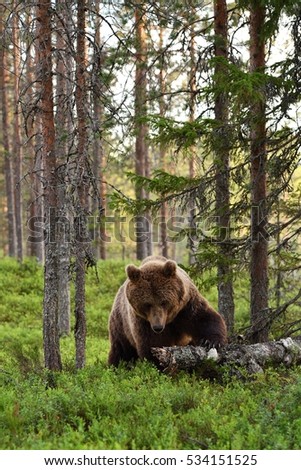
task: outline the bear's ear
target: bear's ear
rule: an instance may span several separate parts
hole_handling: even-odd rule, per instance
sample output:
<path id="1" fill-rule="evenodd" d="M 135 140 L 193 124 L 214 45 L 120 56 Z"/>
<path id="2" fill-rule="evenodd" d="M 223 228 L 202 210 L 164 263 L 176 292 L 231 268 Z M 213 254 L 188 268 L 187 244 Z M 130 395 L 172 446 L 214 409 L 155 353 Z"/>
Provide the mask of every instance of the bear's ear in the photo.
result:
<path id="1" fill-rule="evenodd" d="M 133 265 L 128 265 L 126 268 L 126 272 L 128 277 L 132 282 L 136 282 L 140 279 L 141 273 L 140 269 Z"/>
<path id="2" fill-rule="evenodd" d="M 166 277 L 170 277 L 175 275 L 176 271 L 177 265 L 174 261 L 170 260 L 168 260 L 165 264 L 163 268 L 163 275 Z"/>

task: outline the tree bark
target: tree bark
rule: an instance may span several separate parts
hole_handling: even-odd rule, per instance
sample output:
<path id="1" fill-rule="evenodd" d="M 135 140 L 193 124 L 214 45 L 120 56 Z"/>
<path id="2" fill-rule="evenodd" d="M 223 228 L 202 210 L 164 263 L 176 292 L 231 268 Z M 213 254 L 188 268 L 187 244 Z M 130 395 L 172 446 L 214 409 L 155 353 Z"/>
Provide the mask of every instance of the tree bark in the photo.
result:
<path id="1" fill-rule="evenodd" d="M 105 209 L 106 188 L 103 180 L 104 157 L 104 143 L 102 135 L 102 128 L 104 112 L 104 108 L 102 102 L 104 90 L 100 76 L 104 65 L 104 57 L 103 46 L 101 43 L 101 36 L 100 32 L 101 24 L 99 16 L 100 14 L 100 0 L 95 0 L 95 9 L 97 16 L 95 23 L 94 50 L 93 91 L 93 123 L 94 127 L 93 154 L 93 174 L 95 178 L 95 185 L 97 189 L 94 196 L 92 204 L 92 211 L 94 215 L 100 221 L 99 230 L 94 235 L 97 249 L 100 259 L 106 260 Z"/>
<path id="2" fill-rule="evenodd" d="M 163 45 L 164 29 L 161 23 L 159 29 L 159 51 L 160 55 L 159 70 L 159 82 L 160 92 L 159 105 L 160 117 L 164 117 L 166 112 L 165 94 L 166 92 L 166 81 L 165 62 L 164 58 Z M 160 214 L 160 242 L 161 252 L 162 256 L 168 258 L 168 250 L 167 227 L 167 222 L 168 206 L 166 201 L 162 203 Z M 160 146 L 159 150 L 160 154 L 160 165 L 162 170 L 166 171 L 166 147 L 164 143 L 160 142 Z"/>
<path id="3" fill-rule="evenodd" d="M 195 41 L 195 29 L 193 24 L 191 25 L 190 48 L 190 59 L 189 82 L 189 119 L 190 123 L 194 122 L 196 118 L 196 107 L 197 85 L 197 80 L 196 73 L 197 75 Z M 191 265 L 196 262 L 196 257 L 195 252 L 197 251 L 196 228 L 195 216 L 196 214 L 194 197 L 191 197 L 189 204 L 189 236 L 188 240 L 189 258 L 189 264 Z M 192 145 L 191 150 L 191 154 L 189 160 L 189 178 L 193 179 L 196 175 L 196 164 L 197 156 L 196 145 Z"/>
<path id="4" fill-rule="evenodd" d="M 66 30 L 68 23 L 68 16 L 70 12 L 66 6 L 66 2 L 61 0 L 56 0 L 56 9 L 57 13 L 56 26 L 56 41 L 57 49 L 56 72 L 56 114 L 55 118 L 56 136 L 56 154 L 59 158 L 60 172 L 58 176 L 60 183 L 58 187 L 58 218 L 59 216 L 57 246 L 58 252 L 58 323 L 60 336 L 66 335 L 70 334 L 70 255 L 70 223 L 71 215 L 68 209 L 69 204 L 67 187 L 68 169 L 67 165 L 68 157 L 68 116 L 69 110 L 67 105 L 66 107 L 67 87 L 66 78 L 68 74 L 66 56 L 69 52 L 66 48 L 66 43 L 68 43 L 68 31 Z"/>
<path id="5" fill-rule="evenodd" d="M 251 323 L 254 331 L 252 341 L 257 342 L 266 341 L 268 337 L 268 323 L 264 320 L 268 313 L 268 243 L 265 229 L 268 219 L 266 200 L 267 194 L 266 167 L 266 129 L 265 106 L 265 90 L 258 90 L 261 94 L 261 100 L 257 99 L 254 103 L 251 109 L 251 143 L 250 148 L 251 170 L 251 258 L 250 266 L 251 286 Z M 250 12 L 250 72 L 264 72 L 265 62 L 265 49 L 264 38 L 262 34 L 265 18 L 265 6 L 256 4 L 259 2 L 252 2 Z M 262 321 L 265 326 L 261 327 Z"/>
<path id="6" fill-rule="evenodd" d="M 146 106 L 146 99 L 147 81 L 146 76 L 147 72 L 146 43 L 145 17 L 143 11 L 143 3 L 141 7 L 136 6 L 135 13 L 136 41 L 136 62 L 135 85 L 135 124 L 136 130 L 135 153 L 135 171 L 138 176 L 146 176 L 148 161 L 148 149 L 146 141 L 147 135 L 147 125 L 141 120 L 147 115 Z M 148 226 L 148 220 L 145 214 L 138 214 L 136 218 L 136 252 L 138 261 L 144 259 L 148 254 L 149 239 Z M 145 192 L 140 185 L 136 185 L 136 199 L 141 201 L 145 196 Z"/>
<path id="7" fill-rule="evenodd" d="M 0 52 L 0 89 L 1 93 L 2 115 L 3 149 L 4 147 L 4 167 L 5 181 L 7 205 L 8 237 L 8 254 L 12 257 L 16 257 L 17 253 L 16 228 L 15 219 L 14 183 L 13 171 L 11 153 L 10 149 L 9 134 L 8 103 L 7 89 L 8 83 L 8 74 L 7 53 L 4 39 L 3 20 L 0 20 L 0 35 L 1 39 Z M 0 12 L 1 18 L 4 18 L 5 8 L 5 4 L 0 4 Z"/>
<path id="8" fill-rule="evenodd" d="M 13 59 L 14 81 L 14 110 L 13 133 L 13 151 L 14 159 L 15 195 L 14 199 L 15 203 L 16 237 L 17 243 L 17 257 L 19 261 L 23 261 L 23 235 L 22 204 L 22 195 L 21 188 L 22 168 L 23 152 L 21 142 L 21 132 L 19 98 L 20 90 L 19 92 L 20 56 L 20 32 L 18 22 L 19 22 L 17 10 L 16 1 L 12 2 L 14 8 L 12 34 L 13 48 Z"/>
<path id="9" fill-rule="evenodd" d="M 86 23 L 85 16 L 86 0 L 78 0 L 77 5 L 77 43 L 76 66 L 76 87 L 75 96 L 77 113 L 78 133 L 77 165 L 76 176 L 77 202 L 75 224 L 75 269 L 76 273 L 75 282 L 75 334 L 76 356 L 76 368 L 81 368 L 85 366 L 86 352 L 86 321 L 85 298 L 85 263 L 86 257 L 85 248 L 87 241 L 87 229 L 86 222 L 87 210 L 88 180 L 86 172 L 87 156 L 87 138 L 86 115 L 86 83 L 85 79 L 86 57 L 85 31 Z"/>
<path id="10" fill-rule="evenodd" d="M 36 110 L 31 103 L 31 111 L 34 115 L 30 121 L 32 125 L 34 137 L 33 150 L 34 157 L 33 168 L 31 176 L 32 186 L 31 216 L 30 225 L 32 226 L 34 234 L 33 241 L 31 244 L 31 255 L 36 257 L 41 264 L 45 264 L 45 243 L 43 225 L 43 218 L 46 213 L 43 195 L 44 170 L 43 165 L 44 163 L 42 125 L 42 109 L 38 106 Z M 34 56 L 32 60 L 30 57 L 28 66 L 31 68 L 32 63 L 35 63 L 39 61 L 39 40 L 34 45 Z M 32 83 L 34 83 L 33 97 L 35 96 L 41 96 L 41 90 L 42 86 L 41 81 L 37 80 L 34 82 L 34 77 L 32 77 Z M 36 36 L 39 37 L 39 24 L 37 21 L 36 32 Z M 37 235 L 35 225 L 37 222 L 39 225 L 39 232 Z M 38 78 L 39 73 L 38 71 L 37 78 Z"/>
<path id="11" fill-rule="evenodd" d="M 41 173 L 41 130 L 39 124 L 38 109 L 34 114 L 33 109 L 34 94 L 39 95 L 38 85 L 35 81 L 34 74 L 34 70 L 37 57 L 32 55 L 31 42 L 31 37 L 27 34 L 26 41 L 26 46 L 28 53 L 26 59 L 26 67 L 27 99 L 27 103 L 25 121 L 25 125 L 27 140 L 26 146 L 27 152 L 26 158 L 30 161 L 31 169 L 30 177 L 31 183 L 31 189 L 29 197 L 27 225 L 31 233 L 27 238 L 27 251 L 30 256 L 35 257 L 41 264 L 43 260 L 43 254 L 44 248 L 41 233 L 36 234 L 36 224 L 41 223 L 44 211 L 39 208 L 42 198 L 42 187 L 40 183 Z M 31 7 L 26 15 L 26 27 L 29 31 L 33 20 L 32 11 Z"/>
<path id="12" fill-rule="evenodd" d="M 233 333 L 234 321 L 234 303 L 233 294 L 232 271 L 231 266 L 232 256 L 228 241 L 230 237 L 230 186 L 229 163 L 230 156 L 229 139 L 229 129 L 228 125 L 229 117 L 229 106 L 227 92 L 220 92 L 216 95 L 215 102 L 215 118 L 218 124 L 218 128 L 215 134 L 215 158 L 216 180 L 216 211 L 218 232 L 217 237 L 219 239 L 218 248 L 217 265 L 218 287 L 218 310 L 225 320 L 229 333 Z M 226 0 L 214 0 L 215 58 L 228 60 L 228 19 L 227 4 Z M 214 77 L 216 87 L 220 90 L 225 79 L 226 71 L 224 65 L 220 62 L 216 62 Z"/>
<path id="13" fill-rule="evenodd" d="M 39 23 L 38 36 L 39 45 L 38 50 L 38 54 L 39 80 L 41 85 L 40 98 L 41 118 L 43 145 L 42 149 L 45 185 L 44 190 L 46 229 L 47 238 L 45 244 L 44 292 L 43 325 L 43 331 L 45 366 L 51 370 L 61 370 L 62 366 L 61 361 L 59 343 L 57 308 L 57 291 L 58 293 L 56 228 L 51 215 L 56 215 L 57 207 L 57 180 L 55 146 L 55 132 L 53 108 L 52 60 L 51 21 L 51 0 L 46 0 L 37 4 L 37 19 Z"/>
<path id="14" fill-rule="evenodd" d="M 33 206 L 33 212 L 32 214 L 35 220 L 41 223 L 43 219 L 43 215 L 45 214 L 44 205 L 44 200 L 42 196 L 43 192 L 43 185 L 42 181 L 43 173 L 43 155 L 42 132 L 41 113 L 38 109 L 34 124 L 35 134 L 35 155 L 33 183 L 33 189 L 34 201 L 32 202 Z M 32 255 L 36 256 L 38 260 L 43 265 L 45 261 L 45 241 L 42 235 L 42 240 L 38 240 L 31 244 L 35 246 L 32 252 Z"/>
<path id="15" fill-rule="evenodd" d="M 166 373 L 173 374 L 181 370 L 192 370 L 206 364 L 206 375 L 211 365 L 213 370 L 217 366 L 227 365 L 236 369 L 243 368 L 250 374 L 259 373 L 263 372 L 264 367 L 281 365 L 290 366 L 294 364 L 301 364 L 301 337 L 298 338 L 287 338 L 272 342 L 260 343 L 249 345 L 239 345 L 231 344 L 218 351 L 214 348 L 209 350 L 199 346 L 172 347 L 156 348 L 152 349 L 153 354 L 159 361 L 160 365 Z"/>

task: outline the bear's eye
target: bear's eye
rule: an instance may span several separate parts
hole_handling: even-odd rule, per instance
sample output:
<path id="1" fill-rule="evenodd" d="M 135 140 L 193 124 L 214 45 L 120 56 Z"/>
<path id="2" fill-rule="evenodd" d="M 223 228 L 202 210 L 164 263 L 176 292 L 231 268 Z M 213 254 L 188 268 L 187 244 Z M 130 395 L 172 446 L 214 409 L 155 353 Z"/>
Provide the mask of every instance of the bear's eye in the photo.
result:
<path id="1" fill-rule="evenodd" d="M 163 308 L 167 308 L 169 306 L 169 302 L 165 300 L 164 299 L 161 303 L 161 305 Z"/>

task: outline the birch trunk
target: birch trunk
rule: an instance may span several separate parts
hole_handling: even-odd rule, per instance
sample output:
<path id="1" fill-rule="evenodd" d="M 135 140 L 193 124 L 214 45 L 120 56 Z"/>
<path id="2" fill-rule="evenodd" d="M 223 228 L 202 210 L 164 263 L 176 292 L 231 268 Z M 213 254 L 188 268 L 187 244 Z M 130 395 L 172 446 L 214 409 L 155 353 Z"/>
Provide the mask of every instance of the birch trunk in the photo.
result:
<path id="1" fill-rule="evenodd" d="M 301 363 L 301 338 L 286 338 L 278 341 L 254 344 L 250 345 L 238 345 L 232 344 L 225 347 L 218 351 L 215 348 L 208 350 L 202 347 L 187 346 L 183 347 L 175 347 L 153 348 L 152 353 L 158 360 L 165 373 L 173 374 L 181 370 L 192 370 L 207 364 L 206 374 L 211 365 L 213 370 L 217 366 L 226 365 L 237 369 L 242 367 L 250 374 L 259 373 L 263 372 L 264 367 L 282 365 L 288 366 Z"/>

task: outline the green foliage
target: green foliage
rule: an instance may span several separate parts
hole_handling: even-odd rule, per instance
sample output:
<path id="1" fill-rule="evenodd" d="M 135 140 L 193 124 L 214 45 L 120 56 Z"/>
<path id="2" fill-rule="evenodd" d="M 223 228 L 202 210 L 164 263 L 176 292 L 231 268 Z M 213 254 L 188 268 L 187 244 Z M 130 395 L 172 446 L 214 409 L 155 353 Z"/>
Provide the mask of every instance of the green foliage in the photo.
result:
<path id="1" fill-rule="evenodd" d="M 127 196 L 119 191 L 114 191 L 110 196 L 109 205 L 112 210 L 120 211 L 123 213 L 135 215 L 143 213 L 152 206 L 151 201 L 146 199 L 134 199 Z"/>
<path id="2" fill-rule="evenodd" d="M 184 176 L 173 175 L 162 170 L 158 169 L 153 172 L 151 178 L 144 177 L 131 172 L 127 172 L 128 179 L 137 187 L 142 187 L 153 195 L 159 197 L 151 199 L 133 199 L 118 191 L 113 192 L 110 197 L 110 208 L 116 210 L 135 215 L 140 214 L 148 210 L 155 212 L 159 209 L 163 201 L 170 199 L 175 200 L 189 194 L 193 189 L 197 189 L 200 184 L 200 179 L 196 178 L 192 179 Z"/>
<path id="3" fill-rule="evenodd" d="M 125 270 L 126 260 L 125 262 L 113 260 L 109 260 L 107 261 L 99 261 L 97 267 L 98 278 L 93 269 L 89 270 L 87 274 L 87 285 L 86 289 L 87 303 L 86 307 L 87 313 L 87 321 L 88 335 L 98 338 L 108 338 L 107 327 L 107 319 L 112 306 L 112 300 L 119 287 L 124 281 L 126 277 Z"/>
<path id="4" fill-rule="evenodd" d="M 232 110 L 233 115 L 232 119 L 238 123 L 243 121 L 246 116 L 252 117 L 252 104 L 260 102 L 272 102 L 275 107 L 274 100 L 275 96 L 281 97 L 292 92 L 294 84 L 293 80 L 288 74 L 284 74 L 280 66 L 279 76 L 275 75 L 277 68 L 275 65 L 271 68 L 271 72 L 263 71 L 257 71 L 251 72 L 242 68 L 241 66 L 229 61 L 223 57 L 215 57 L 210 59 L 210 64 L 213 69 L 219 67 L 218 78 L 202 89 L 202 94 L 204 98 L 209 97 L 214 101 L 219 95 L 223 94 L 229 97 L 230 101 L 229 105 Z"/>
<path id="5" fill-rule="evenodd" d="M 162 170 L 158 169 L 153 172 L 152 178 L 148 178 L 137 175 L 133 173 L 128 173 L 129 179 L 138 186 L 143 187 L 150 192 L 164 196 L 168 194 L 172 194 L 177 193 L 186 189 L 190 186 L 198 184 L 198 180 L 191 179 L 183 176 L 172 175 Z"/>
<path id="6" fill-rule="evenodd" d="M 146 118 L 154 133 L 153 141 L 157 143 L 168 144 L 173 143 L 178 147 L 184 149 L 188 149 L 198 141 L 203 135 L 208 135 L 217 124 L 215 120 L 207 118 L 190 121 L 181 122 L 170 118 L 163 117 L 159 115 L 151 115 Z"/>
<path id="7" fill-rule="evenodd" d="M 269 373 L 246 384 L 242 384 L 234 379 L 223 385 L 199 379 L 196 375 L 189 376 L 182 374 L 174 379 L 161 374 L 149 364 L 141 363 L 131 370 L 120 367 L 116 372 L 103 365 L 91 366 L 77 373 L 63 372 L 52 377 L 53 387 L 48 388 L 49 378 L 48 373 L 33 374 L 24 379 L 18 378 L 13 381 L 5 376 L 2 380 L 3 390 L 0 397 L 0 407 L 1 421 L 0 428 L 2 448 L 19 449 L 195 449 L 201 448 L 218 449 L 298 449 L 300 445 L 300 420 L 296 419 L 299 414 L 301 390 L 301 383 L 296 370 L 284 375 Z"/>
<path id="8" fill-rule="evenodd" d="M 0 323 L 6 322 L 14 324 L 16 326 L 27 326 L 29 317 L 31 326 L 37 326 L 41 320 L 42 310 L 40 299 L 43 291 L 43 282 L 41 274 L 41 269 L 37 264 L 34 259 L 27 259 L 21 265 L 18 261 L 9 259 L 2 259 L 0 266 Z"/>
<path id="9" fill-rule="evenodd" d="M 0 261 L 2 308 L 0 331 L 0 445 L 2 449 L 244 449 L 298 449 L 301 445 L 301 421 L 297 418 L 300 414 L 301 382 L 299 369 L 271 371 L 242 383 L 225 372 L 221 382 L 200 379 L 197 371 L 193 374 L 182 373 L 174 377 L 167 376 L 157 371 L 149 362 L 138 362 L 132 369 L 121 365 L 116 371 L 106 365 L 108 349 L 107 322 L 114 295 L 125 277 L 124 262 L 103 261 L 98 264 L 98 280 L 93 270 L 89 270 L 87 278 L 87 315 L 88 319 L 87 366 L 84 370 L 74 371 L 74 340 L 72 336 L 61 339 L 64 368 L 63 373 L 51 373 L 43 369 L 41 317 L 37 322 L 35 309 L 28 309 L 28 304 L 22 303 L 22 294 L 31 296 L 32 304 L 42 304 L 42 268 L 30 259 L 21 264 L 7 259 Z M 26 309 L 21 321 L 11 309 L 10 296 L 15 292 L 20 301 L 19 310 Z M 243 310 L 243 293 L 247 290 L 243 280 L 239 279 L 236 290 L 241 293 L 239 304 Z M 212 289 L 205 292 L 210 301 L 216 302 L 216 291 Z M 35 288 L 29 289 L 31 279 Z"/>

